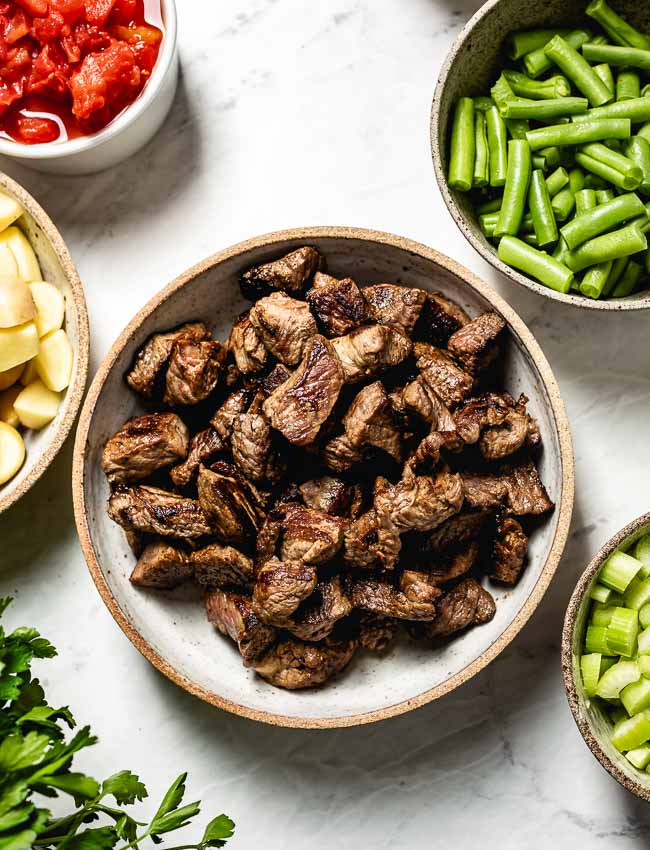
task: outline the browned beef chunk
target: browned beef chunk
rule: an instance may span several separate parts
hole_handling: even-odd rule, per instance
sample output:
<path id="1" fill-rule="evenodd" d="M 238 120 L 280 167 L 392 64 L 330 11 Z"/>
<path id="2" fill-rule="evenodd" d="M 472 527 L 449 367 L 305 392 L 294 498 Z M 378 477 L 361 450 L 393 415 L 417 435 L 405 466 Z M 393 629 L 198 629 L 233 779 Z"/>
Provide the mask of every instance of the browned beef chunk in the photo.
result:
<path id="1" fill-rule="evenodd" d="M 290 378 L 292 373 L 288 368 L 281 363 L 278 363 L 262 381 L 261 386 L 265 396 L 269 395 Z"/>
<path id="2" fill-rule="evenodd" d="M 497 339 L 505 327 L 505 321 L 497 314 L 488 312 L 477 317 L 454 333 L 449 340 L 448 349 L 471 374 L 476 374 L 489 366 L 494 360 L 498 354 Z"/>
<path id="3" fill-rule="evenodd" d="M 240 551 L 232 547 L 213 543 L 190 553 L 190 561 L 193 567 L 196 581 L 204 587 L 227 587 L 234 586 L 252 589 L 254 574 L 253 561 Z"/>
<path id="4" fill-rule="evenodd" d="M 131 370 L 126 377 L 127 384 L 137 393 L 148 398 L 154 394 L 157 379 L 166 365 L 171 354 L 174 343 L 179 339 L 184 338 L 197 342 L 210 339 L 211 335 L 207 327 L 201 322 L 184 324 L 176 329 L 168 332 L 153 335 L 138 352 Z"/>
<path id="5" fill-rule="evenodd" d="M 519 522 L 514 518 L 501 511 L 497 516 L 496 529 L 496 534 L 493 545 L 493 560 L 491 578 L 497 582 L 511 586 L 515 585 L 523 569 L 526 558 L 528 543 L 528 538 Z"/>
<path id="6" fill-rule="evenodd" d="M 393 419 L 390 402 L 383 385 L 379 380 L 361 389 L 343 418 L 344 433 L 330 441 L 325 447 L 323 454 L 325 462 L 333 471 L 340 472 L 350 468 L 353 463 L 362 459 L 362 447 L 369 446 L 382 450 L 398 461 L 401 456 L 401 437 Z"/>
<path id="7" fill-rule="evenodd" d="M 304 642 L 294 638 L 284 640 L 275 645 L 254 667 L 255 671 L 272 685 L 291 690 L 313 687 L 322 684 L 344 669 L 351 659 L 357 647 L 357 642 L 350 640 L 338 640 L 331 637 L 318 644 Z"/>
<path id="8" fill-rule="evenodd" d="M 343 336 L 362 324 L 366 318 L 366 305 L 359 289 L 352 279 L 348 278 L 340 280 L 334 277 L 318 272 L 314 277 L 313 287 L 307 294 L 307 301 L 318 320 L 326 336 L 331 337 Z"/>
<path id="9" fill-rule="evenodd" d="M 264 479 L 274 480 L 276 468 L 271 453 L 271 431 L 269 422 L 263 414 L 248 412 L 237 416 L 234 421 L 231 442 L 231 447 L 233 459 L 243 475 L 253 481 L 260 481 Z"/>
<path id="10" fill-rule="evenodd" d="M 431 343 L 435 346 L 446 347 L 451 335 L 468 323 L 470 319 L 466 312 L 458 305 L 439 292 L 429 293 L 416 329 L 416 336 L 424 341 Z"/>
<path id="11" fill-rule="evenodd" d="M 346 383 L 355 383 L 377 375 L 388 368 L 399 364 L 411 354 L 412 343 L 403 333 L 391 327 L 379 325 L 368 325 L 360 327 L 346 335 L 332 339 L 332 345 L 341 363 Z"/>
<path id="12" fill-rule="evenodd" d="M 494 617 L 496 606 L 492 597 L 475 579 L 466 578 L 438 600 L 437 606 L 438 612 L 437 618 L 422 629 L 423 636 L 429 638 L 448 636 L 472 625 L 482 624 L 489 621 Z"/>
<path id="13" fill-rule="evenodd" d="M 301 292 L 313 276 L 323 265 L 323 259 L 315 248 L 306 246 L 292 252 L 277 260 L 256 266 L 243 273 L 241 280 L 241 288 L 245 297 L 255 300 L 272 289 L 293 293 Z"/>
<path id="14" fill-rule="evenodd" d="M 426 564 L 426 571 L 429 583 L 438 586 L 467 574 L 476 563 L 480 549 L 479 541 L 473 540 L 462 546 L 438 555 L 436 558 Z"/>
<path id="15" fill-rule="evenodd" d="M 257 536 L 256 545 L 256 563 L 262 564 L 278 554 L 281 541 L 283 518 L 283 511 L 286 503 L 282 503 L 270 511 L 267 515 L 264 523 Z"/>
<path id="16" fill-rule="evenodd" d="M 343 543 L 344 520 L 326 513 L 289 502 L 282 509 L 282 526 L 283 534 L 281 556 L 284 561 L 300 561 L 311 564 L 325 563 L 334 557 Z"/>
<path id="17" fill-rule="evenodd" d="M 414 531 L 428 531 L 434 529 L 460 510 L 463 500 L 462 483 L 459 475 L 443 471 L 434 476 L 406 476 L 397 484 L 376 495 L 374 501 L 376 513 L 388 516 L 397 532 Z"/>
<path id="18" fill-rule="evenodd" d="M 166 376 L 165 403 L 171 406 L 184 406 L 196 404 L 206 399 L 216 388 L 228 350 L 219 342 L 213 340 L 197 342 L 181 338 L 174 343 Z"/>
<path id="19" fill-rule="evenodd" d="M 437 395 L 448 408 L 452 409 L 466 398 L 470 396 L 474 389 L 475 381 L 473 377 L 456 363 L 447 351 L 424 343 L 416 343 L 414 349 L 417 366 L 421 371 L 421 378 Z"/>
<path id="20" fill-rule="evenodd" d="M 208 464 L 225 448 L 221 438 L 214 428 L 210 427 L 192 436 L 190 441 L 189 450 L 186 460 L 172 469 L 170 473 L 173 483 L 179 487 L 187 487 L 195 478 L 201 464 Z"/>
<path id="21" fill-rule="evenodd" d="M 268 359 L 268 352 L 258 332 L 251 322 L 249 311 L 240 316 L 237 321 L 233 324 L 228 342 L 228 349 L 232 354 L 238 368 L 243 375 L 248 375 L 258 373 L 264 369 Z"/>
<path id="22" fill-rule="evenodd" d="M 227 542 L 244 541 L 249 535 L 257 533 L 262 524 L 264 515 L 256 493 L 246 481 L 230 465 L 217 463 L 211 470 L 201 466 L 198 477 L 198 495 L 201 506 L 213 528 L 214 533 Z"/>
<path id="23" fill-rule="evenodd" d="M 330 635 L 336 624 L 351 613 L 353 607 L 349 597 L 343 588 L 340 576 L 324 581 L 319 582 L 314 593 L 297 611 L 288 628 L 291 633 L 302 640 L 313 641 L 319 641 Z"/>
<path id="24" fill-rule="evenodd" d="M 408 594 L 376 578 L 354 579 L 351 584 L 351 597 L 354 606 L 363 610 L 389 617 L 404 620 L 421 620 L 426 621 L 433 620 L 436 616 L 436 608 L 435 601 L 441 592 L 436 588 L 417 581 L 413 582 L 408 589 Z"/>
<path id="25" fill-rule="evenodd" d="M 472 397 L 466 400 L 454 411 L 453 418 L 460 437 L 464 443 L 469 445 L 478 442 L 484 429 L 502 425 L 514 407 L 514 401 L 508 393 L 499 394 L 492 392 L 487 392 L 477 397 Z"/>
<path id="26" fill-rule="evenodd" d="M 276 639 L 277 633 L 273 627 L 260 622 L 252 610 L 251 598 L 232 591 L 225 591 L 221 589 L 213 589 L 206 592 L 205 603 L 207 618 L 219 631 L 237 643 L 245 666 L 252 666 L 265 654 Z"/>
<path id="27" fill-rule="evenodd" d="M 484 430 L 479 441 L 479 447 L 484 459 L 491 461 L 501 459 L 516 452 L 525 445 L 532 447 L 539 445 L 541 438 L 536 421 L 526 412 L 526 404 L 528 399 L 522 394 L 519 399 L 506 414 L 502 422 L 489 427 Z"/>
<path id="28" fill-rule="evenodd" d="M 282 627 L 287 623 L 303 601 L 311 595 L 316 587 L 318 579 L 315 567 L 301 562 L 283 562 L 273 557 L 257 569 L 253 595 L 253 609 L 262 622 Z"/>
<path id="29" fill-rule="evenodd" d="M 463 491 L 466 504 L 473 508 L 487 509 L 499 507 L 505 500 L 508 494 L 507 477 L 489 473 L 470 472 L 462 471 L 461 475 Z"/>
<path id="30" fill-rule="evenodd" d="M 431 471 L 435 470 L 441 459 L 441 450 L 445 449 L 452 452 L 457 451 L 463 446 L 455 429 L 447 431 L 443 430 L 439 431 L 434 430 L 422 440 L 415 451 L 408 459 L 405 468 L 414 473 Z"/>
<path id="31" fill-rule="evenodd" d="M 128 482 L 140 480 L 147 477 L 157 470 L 171 465 L 186 457 L 189 443 L 189 432 L 182 420 L 173 413 L 155 413 L 131 419 L 112 437 L 107 441 L 102 454 L 102 467 L 110 482 Z"/>
<path id="32" fill-rule="evenodd" d="M 166 589 L 175 588 L 190 578 L 193 573 L 193 567 L 186 552 L 164 541 L 156 541 L 148 545 L 141 554 L 130 578 L 131 583 L 139 586 Z"/>
<path id="33" fill-rule="evenodd" d="M 195 540 L 212 533 L 212 528 L 198 501 L 181 497 L 156 487 L 141 485 L 127 486 L 119 484 L 108 500 L 108 513 L 113 520 L 124 528 L 155 535 L 183 540 Z"/>
<path id="34" fill-rule="evenodd" d="M 409 336 L 417 322 L 426 300 L 426 291 L 419 289 L 405 287 L 386 283 L 363 287 L 362 294 L 366 303 L 369 317 L 379 324 L 393 327 Z"/>
<path id="35" fill-rule="evenodd" d="M 245 412 L 251 401 L 253 394 L 251 390 L 247 388 L 242 388 L 230 394 L 223 404 L 216 411 L 211 420 L 212 425 L 224 443 L 228 443 L 231 438 L 235 419 L 241 414 Z"/>
<path id="36" fill-rule="evenodd" d="M 416 415 L 432 426 L 432 430 L 439 431 L 450 431 L 455 430 L 454 421 L 448 408 L 427 380 L 419 375 L 418 378 L 403 388 L 395 391 L 391 397 L 399 411 Z"/>
<path id="37" fill-rule="evenodd" d="M 532 515 L 540 515 L 551 510 L 554 506 L 547 493 L 532 462 L 523 462 L 513 466 L 505 466 L 498 474 L 466 472 L 461 473 L 463 490 L 466 502 L 472 507 L 485 508 L 497 507 L 505 502 L 515 516 Z"/>
<path id="38" fill-rule="evenodd" d="M 463 547 L 480 536 L 487 520 L 491 515 L 490 510 L 482 511 L 463 511 L 453 516 L 427 535 L 424 552 L 434 557 L 445 553 L 457 547 Z"/>
<path id="39" fill-rule="evenodd" d="M 250 320 L 268 351 L 277 359 L 286 365 L 294 365 L 300 362 L 310 339 L 318 333 L 317 325 L 306 303 L 290 297 L 281 292 L 274 292 L 270 296 L 261 299 L 250 309 Z"/>
<path id="40" fill-rule="evenodd" d="M 344 535 L 345 546 L 344 555 L 345 561 L 350 567 L 359 568 L 371 568 L 378 562 L 382 564 L 395 562 L 399 553 L 401 546 L 399 539 L 391 538 L 386 542 L 382 541 L 382 545 L 379 544 L 378 527 L 378 521 L 376 511 L 371 509 L 349 525 L 346 529 Z"/>
<path id="41" fill-rule="evenodd" d="M 289 379 L 274 391 L 264 403 L 263 408 L 273 427 L 281 432 L 289 442 L 301 446 L 308 445 L 314 441 L 322 425 L 331 413 L 338 398 L 343 382 L 343 374 L 340 363 L 330 342 L 318 334 L 310 342 L 303 361 Z"/>
<path id="42" fill-rule="evenodd" d="M 306 505 L 311 508 L 336 516 L 356 517 L 360 508 L 361 500 L 361 491 L 358 485 L 352 485 L 332 476 L 323 476 L 322 478 L 310 480 L 300 485 L 299 490 Z"/>
<path id="43" fill-rule="evenodd" d="M 384 652 L 395 638 L 398 628 L 398 621 L 392 618 L 364 611 L 361 614 L 359 624 L 359 642 L 361 647 L 372 652 Z"/>
<path id="44" fill-rule="evenodd" d="M 123 528 L 124 534 L 130 549 L 137 558 L 141 555 L 150 540 L 149 536 L 134 529 L 130 528 Z"/>

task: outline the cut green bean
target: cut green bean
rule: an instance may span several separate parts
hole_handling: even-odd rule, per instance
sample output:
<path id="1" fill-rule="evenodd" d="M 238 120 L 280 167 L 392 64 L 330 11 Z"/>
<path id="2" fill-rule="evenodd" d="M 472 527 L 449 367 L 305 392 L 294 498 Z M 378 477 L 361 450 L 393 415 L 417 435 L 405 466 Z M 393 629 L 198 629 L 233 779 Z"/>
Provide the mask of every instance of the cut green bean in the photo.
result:
<path id="1" fill-rule="evenodd" d="M 589 110 L 585 113 L 577 114 L 572 117 L 572 122 L 579 123 L 584 123 L 602 119 L 608 119 L 627 118 L 634 124 L 650 121 L 650 98 L 644 97 L 639 97 L 633 99 L 618 101 Z M 615 136 L 611 138 L 621 138 Z"/>
<path id="2" fill-rule="evenodd" d="M 572 116 L 586 113 L 588 108 L 588 102 L 585 98 L 573 97 L 563 97 L 555 99 L 541 100 L 532 100 L 521 98 L 516 98 L 506 101 L 500 111 L 505 118 L 523 119 L 541 121 L 554 120 L 566 116 Z"/>
<path id="3" fill-rule="evenodd" d="M 613 190 L 609 189 L 600 189 L 596 191 L 596 198 L 597 204 L 604 204 L 609 202 L 615 199 L 616 195 Z"/>
<path id="4" fill-rule="evenodd" d="M 608 38 L 602 34 L 598 34 L 590 39 L 589 43 L 594 44 L 609 44 Z"/>
<path id="5" fill-rule="evenodd" d="M 613 96 L 615 92 L 615 81 L 610 66 L 606 63 L 602 63 L 593 67 L 594 73 L 596 73 L 607 87 Z"/>
<path id="6" fill-rule="evenodd" d="M 551 147 L 544 148 L 539 151 L 539 154 L 543 156 L 546 162 L 547 168 L 555 168 L 561 164 L 562 157 L 562 153 L 561 149 L 555 146 L 549 146 Z"/>
<path id="7" fill-rule="evenodd" d="M 596 20 L 608 34 L 612 40 L 621 45 L 645 49 L 650 48 L 650 39 L 639 32 L 611 8 L 605 0 L 594 0 L 586 7 L 586 14 Z"/>
<path id="8" fill-rule="evenodd" d="M 546 54 L 563 72 L 585 96 L 593 107 L 598 107 L 609 102 L 612 98 L 612 94 L 584 57 L 579 52 L 560 36 L 556 36 L 543 48 Z"/>
<path id="9" fill-rule="evenodd" d="M 531 175 L 531 152 L 527 140 L 509 140 L 508 145 L 508 165 L 502 205 L 496 230 L 494 236 L 514 235 L 518 233 L 525 211 L 525 207 Z"/>
<path id="10" fill-rule="evenodd" d="M 546 185 L 551 198 L 567 185 L 569 181 L 568 173 L 564 167 L 560 166 L 546 178 Z"/>
<path id="11" fill-rule="evenodd" d="M 642 178 L 642 172 L 638 167 L 634 166 L 625 174 L 600 159 L 596 159 L 580 151 L 576 152 L 576 162 L 585 169 L 601 177 L 610 183 L 622 189 L 630 191 L 635 189 L 640 185 Z"/>
<path id="12" fill-rule="evenodd" d="M 636 134 L 637 136 L 645 139 L 650 142 L 650 120 L 642 125 L 638 130 Z"/>
<path id="13" fill-rule="evenodd" d="M 475 128 L 474 124 L 475 114 L 473 100 L 467 97 L 463 97 L 458 100 L 455 112 L 452 127 L 449 173 L 448 182 L 450 187 L 463 192 L 468 191 L 472 188 L 474 172 L 475 152 Z"/>
<path id="14" fill-rule="evenodd" d="M 492 106 L 486 113 L 486 124 L 489 153 L 489 163 L 490 187 L 501 187 L 505 185 L 507 173 L 507 134 L 505 124 L 496 106 Z"/>
<path id="15" fill-rule="evenodd" d="M 519 139 L 526 139 L 526 134 L 530 128 L 529 122 L 524 119 L 504 119 L 505 121 L 506 127 L 512 138 Z"/>
<path id="16" fill-rule="evenodd" d="M 510 33 L 507 39 L 507 55 L 514 60 L 518 59 L 531 52 L 543 47 L 556 35 L 566 35 L 569 31 L 565 29 L 533 29 L 535 30 L 521 31 Z"/>
<path id="17" fill-rule="evenodd" d="M 612 292 L 624 272 L 626 267 L 629 262 L 629 257 L 625 256 L 613 261 L 610 274 L 603 290 L 603 296 L 609 296 Z"/>
<path id="18" fill-rule="evenodd" d="M 499 211 L 482 214 L 479 217 L 479 225 L 484 235 L 489 238 L 493 238 L 499 217 Z"/>
<path id="19" fill-rule="evenodd" d="M 640 97 L 640 77 L 637 71 L 626 69 L 622 69 L 618 75 L 616 83 L 616 100 L 620 101 L 636 99 Z"/>
<path id="20" fill-rule="evenodd" d="M 587 241 L 618 227 L 627 221 L 645 213 L 645 206 L 636 194 L 628 193 L 617 197 L 611 201 L 594 207 L 587 212 L 580 214 L 561 228 L 562 235 L 570 249 L 573 250 Z"/>
<path id="21" fill-rule="evenodd" d="M 540 76 L 551 68 L 553 64 L 552 60 L 546 55 L 545 50 L 552 38 L 545 45 L 526 54 L 523 58 L 523 62 L 526 73 L 532 78 L 536 78 Z M 577 29 L 563 35 L 564 41 L 576 50 L 590 40 L 592 34 L 587 30 L 581 29 Z"/>
<path id="22" fill-rule="evenodd" d="M 571 88 L 567 79 L 559 74 L 542 81 L 533 80 L 525 74 L 510 70 L 504 70 L 503 74 L 515 95 L 522 98 L 537 100 L 542 99 L 553 99 L 571 96 Z"/>
<path id="23" fill-rule="evenodd" d="M 506 236 L 501 239 L 498 249 L 498 255 L 501 261 L 527 274 L 553 289 L 562 293 L 566 293 L 570 290 L 573 279 L 573 273 L 565 266 L 544 252 L 537 250 L 516 237 Z"/>
<path id="24" fill-rule="evenodd" d="M 502 200 L 500 197 L 489 201 L 487 201 L 482 204 L 478 206 L 476 211 L 479 216 L 482 215 L 493 212 L 498 212 L 500 209 L 502 204 Z"/>
<path id="25" fill-rule="evenodd" d="M 588 298 L 595 299 L 600 298 L 602 294 L 612 268 L 612 260 L 590 267 L 586 272 L 579 286 L 579 291 Z"/>
<path id="26" fill-rule="evenodd" d="M 596 175 L 591 173 L 587 173 L 585 177 L 585 182 L 584 184 L 585 188 L 589 188 L 594 189 L 597 191 L 606 189 L 607 185 L 606 181 Z"/>
<path id="27" fill-rule="evenodd" d="M 473 186 L 481 188 L 487 186 L 489 182 L 489 151 L 487 141 L 486 126 L 484 113 L 480 111 L 475 111 L 475 155 L 473 179 Z"/>
<path id="28" fill-rule="evenodd" d="M 535 233 L 539 246 L 543 248 L 556 242 L 558 238 L 558 230 L 543 172 L 535 169 L 532 174 L 530 183 L 529 204 Z"/>
<path id="29" fill-rule="evenodd" d="M 637 253 L 647 248 L 647 241 L 645 235 L 637 225 L 628 225 L 623 228 L 591 239 L 568 253 L 566 260 L 567 266 L 574 272 L 578 272 L 590 266 Z M 601 575 L 601 581 L 605 582 Z"/>
<path id="30" fill-rule="evenodd" d="M 575 196 L 577 192 L 584 188 L 585 177 L 581 169 L 572 169 L 569 173 L 569 185 L 564 188 L 552 198 L 552 206 L 557 221 L 566 221 L 573 210 L 575 206 Z"/>
<path id="31" fill-rule="evenodd" d="M 548 170 L 548 165 L 546 159 L 543 155 L 539 154 L 534 154 L 531 161 L 533 169 L 540 169 L 544 171 Z"/>
<path id="32" fill-rule="evenodd" d="M 493 86 L 491 90 L 491 95 L 501 114 L 505 116 L 505 110 L 508 103 L 512 100 L 516 98 L 516 96 L 504 74 L 502 73 Z"/>
<path id="33" fill-rule="evenodd" d="M 537 249 L 541 247 L 537 235 L 533 232 L 529 232 L 520 234 L 520 238 L 526 243 L 531 246 Z"/>
<path id="34" fill-rule="evenodd" d="M 644 270 L 643 266 L 634 259 L 630 259 L 623 274 L 612 293 L 612 297 L 617 298 L 625 297 L 631 294 L 636 288 L 643 274 Z"/>
<path id="35" fill-rule="evenodd" d="M 483 112 L 487 112 L 494 104 L 492 98 L 484 96 L 478 96 L 473 98 L 475 110 Z"/>
<path id="36" fill-rule="evenodd" d="M 641 49 L 629 47 L 608 45 L 598 45 L 583 43 L 581 47 L 583 56 L 588 62 L 595 63 L 605 62 L 614 67 L 622 67 L 629 66 L 650 72 L 650 49 Z"/>
<path id="37" fill-rule="evenodd" d="M 614 138 L 619 139 L 629 138 L 631 134 L 631 123 L 629 119 L 621 118 L 614 118 L 606 120 L 590 120 L 567 124 L 552 125 L 531 130 L 527 133 L 527 138 L 532 150 L 536 151 L 549 146 L 572 146 Z M 587 117 L 593 112 L 589 111 Z"/>
<path id="38" fill-rule="evenodd" d="M 575 200 L 576 215 L 579 216 L 597 206 L 597 202 L 596 191 L 592 189 L 583 189 L 576 193 Z"/>
<path id="39" fill-rule="evenodd" d="M 642 181 L 637 190 L 644 195 L 650 196 L 650 142 L 642 136 L 635 136 L 627 140 L 624 148 L 626 156 L 641 169 L 643 176 Z"/>

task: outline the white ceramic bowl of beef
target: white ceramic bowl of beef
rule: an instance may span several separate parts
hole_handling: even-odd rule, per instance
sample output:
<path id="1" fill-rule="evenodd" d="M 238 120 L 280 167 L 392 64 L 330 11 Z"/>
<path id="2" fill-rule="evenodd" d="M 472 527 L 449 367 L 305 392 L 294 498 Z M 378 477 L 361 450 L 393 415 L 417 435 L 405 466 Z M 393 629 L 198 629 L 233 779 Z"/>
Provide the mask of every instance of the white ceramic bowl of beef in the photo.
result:
<path id="1" fill-rule="evenodd" d="M 279 725 L 312 728 L 347 726 L 371 722 L 409 711 L 449 692 L 476 674 L 508 645 L 537 607 L 556 569 L 565 546 L 573 505 L 573 461 L 569 428 L 556 381 L 543 354 L 529 330 L 504 300 L 467 270 L 430 248 L 393 235 L 357 229 L 324 227 L 293 230 L 255 238 L 228 249 L 198 264 L 167 286 L 135 316 L 116 341 L 94 379 L 80 419 L 73 466 L 73 491 L 77 526 L 86 560 L 99 592 L 121 628 L 144 656 L 175 683 L 210 703 L 243 716 Z M 316 247 L 326 256 L 329 272 L 340 277 L 351 276 L 360 284 L 387 281 L 445 292 L 473 315 L 490 309 L 500 313 L 509 324 L 504 345 L 505 386 L 514 396 L 525 392 L 545 443 L 538 469 L 557 508 L 531 537 L 530 561 L 518 585 L 512 590 L 490 588 L 498 604 L 494 620 L 457 638 L 440 650 L 406 640 L 398 642 L 385 658 L 359 653 L 342 674 L 319 689 L 293 692 L 276 689 L 243 667 L 236 647 L 207 623 L 199 590 L 189 587 L 170 592 L 142 591 L 128 581 L 135 560 L 122 531 L 105 513 L 109 490 L 99 462 L 104 442 L 129 418 L 143 411 L 139 398 L 127 389 L 123 378 L 136 351 L 152 333 L 195 319 L 203 319 L 221 340 L 226 338 L 234 318 L 249 305 L 239 294 L 238 275 L 252 265 L 275 258 L 306 243 Z"/>
<path id="2" fill-rule="evenodd" d="M 103 129 L 93 134 L 70 140 L 31 145 L 22 144 L 5 139 L 0 139 L 0 155 L 5 155 L 39 171 L 57 174 L 78 175 L 94 173 L 113 167 L 134 154 L 150 141 L 161 127 L 171 108 L 177 88 L 179 73 L 179 65 L 177 35 L 177 17 L 175 0 L 161 0 L 164 31 L 158 58 L 150 78 L 136 100 Z"/>

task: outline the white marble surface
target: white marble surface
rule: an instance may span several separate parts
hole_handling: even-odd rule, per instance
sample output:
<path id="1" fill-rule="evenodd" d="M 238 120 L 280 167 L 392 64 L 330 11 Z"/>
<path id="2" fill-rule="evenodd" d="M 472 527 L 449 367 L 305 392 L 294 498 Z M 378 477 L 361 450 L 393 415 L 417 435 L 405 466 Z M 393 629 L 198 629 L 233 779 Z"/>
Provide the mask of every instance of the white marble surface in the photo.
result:
<path id="1" fill-rule="evenodd" d="M 650 836 L 650 811 L 623 790 L 598 766 L 575 729 L 564 695 L 559 664 L 559 638 L 563 611 L 578 574 L 599 545 L 627 521 L 648 509 L 650 378 L 647 316 L 590 314 L 553 305 L 498 279 L 465 242 L 445 210 L 434 182 L 428 143 L 428 114 L 437 71 L 457 31 L 480 4 L 474 0 L 343 0 L 243 0 L 227 3 L 179 0 L 183 82 L 172 115 L 157 140 L 122 168 L 86 179 L 50 178 L 4 164 L 47 208 L 70 245 L 86 288 L 92 327 L 92 371 L 132 313 L 173 276 L 207 254 L 252 234 L 303 224 L 350 224 L 390 230 L 436 246 L 493 282 L 534 330 L 559 379 L 573 427 L 577 466 L 577 501 L 571 540 L 556 579 L 534 619 L 506 653 L 470 683 L 448 697 L 413 714 L 370 727 L 315 733 L 270 728 L 219 712 L 186 695 L 151 668 L 116 627 L 90 581 L 75 534 L 70 497 L 70 444 L 34 491 L 0 520 L 0 592 L 17 595 L 10 622 L 36 625 L 59 646 L 61 656 L 41 668 L 54 702 L 66 702 L 99 732 L 102 743 L 80 761 L 102 776 L 127 766 L 139 772 L 155 791 L 182 769 L 190 770 L 191 795 L 203 797 L 206 811 L 228 811 L 237 822 L 236 848 L 389 848 L 472 847 L 531 848 L 590 846 L 618 850 L 646 847 Z"/>

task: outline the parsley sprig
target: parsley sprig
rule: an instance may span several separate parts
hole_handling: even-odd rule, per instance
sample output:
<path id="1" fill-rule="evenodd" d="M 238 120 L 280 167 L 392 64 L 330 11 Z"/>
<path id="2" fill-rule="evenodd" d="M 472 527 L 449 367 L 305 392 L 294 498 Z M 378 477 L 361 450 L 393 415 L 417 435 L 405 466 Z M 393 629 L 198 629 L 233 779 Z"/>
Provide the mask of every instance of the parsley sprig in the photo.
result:
<path id="1" fill-rule="evenodd" d="M 184 804 L 186 773 L 181 774 L 170 786 L 152 819 L 148 822 L 138 821 L 124 809 L 148 797 L 147 789 L 138 776 L 127 770 L 116 773 L 102 782 L 71 769 L 75 754 L 98 742 L 87 725 L 68 738 L 68 730 L 76 729 L 75 721 L 68 707 L 56 709 L 48 705 L 38 679 L 32 677 L 31 664 L 34 659 L 49 659 L 56 655 L 56 649 L 33 628 L 19 628 L 7 634 L 0 623 L 0 850 L 29 850 L 36 847 L 51 850 L 138 850 L 143 842 L 161 843 L 166 835 L 187 826 L 200 813 L 200 802 Z M 234 831 L 234 823 L 222 813 L 209 822 L 199 842 L 180 845 L 169 850 L 201 850 L 223 847 Z M 56 817 L 39 803 L 41 799 L 62 796 L 70 797 L 74 808 L 70 814 Z M 12 600 L 0 598 L 0 619 Z"/>

